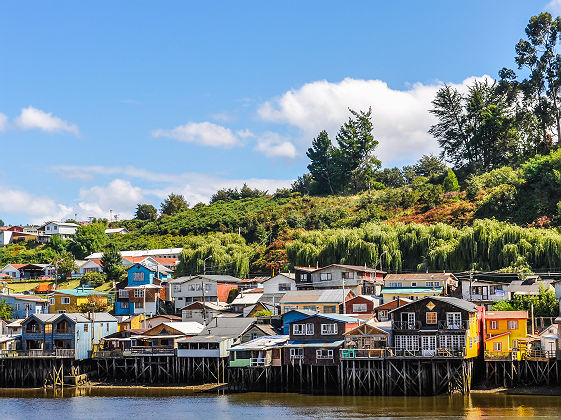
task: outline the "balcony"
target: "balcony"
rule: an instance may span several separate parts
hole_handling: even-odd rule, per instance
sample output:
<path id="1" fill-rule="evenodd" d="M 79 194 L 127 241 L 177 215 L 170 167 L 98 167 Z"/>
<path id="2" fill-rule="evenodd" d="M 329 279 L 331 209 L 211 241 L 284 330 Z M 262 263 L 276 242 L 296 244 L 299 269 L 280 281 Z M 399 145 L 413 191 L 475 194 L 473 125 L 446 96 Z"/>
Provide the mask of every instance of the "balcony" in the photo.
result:
<path id="1" fill-rule="evenodd" d="M 267 361 L 263 358 L 251 358 L 250 361 L 250 367 L 262 367 L 267 366 Z"/>
<path id="2" fill-rule="evenodd" d="M 392 358 L 445 358 L 465 358 L 465 349 L 439 348 L 427 350 L 428 349 L 407 349 L 401 348 L 389 347 L 385 349 L 385 357 Z"/>
<path id="3" fill-rule="evenodd" d="M 442 321 L 438 321 L 438 330 L 465 330 L 469 329 L 469 320 L 453 321 L 448 322 L 450 321 L 440 320 Z"/>
<path id="4" fill-rule="evenodd" d="M 35 327 L 26 327 L 25 329 L 25 333 L 28 334 L 42 334 L 43 331 L 42 328 L 38 326 L 33 326 Z"/>
<path id="5" fill-rule="evenodd" d="M 420 330 L 421 328 L 421 322 L 419 321 L 393 321 L 392 324 L 392 329 L 395 330 Z"/>
<path id="6" fill-rule="evenodd" d="M 35 349 L 33 350 L 23 350 L 19 351 L 13 350 L 0 350 L 0 358 L 16 358 L 20 357 L 29 358 L 41 358 L 45 357 L 54 358 L 75 358 L 75 349 L 63 349 L 49 350 Z"/>
<path id="7" fill-rule="evenodd" d="M 58 328 L 53 331 L 55 332 L 53 333 L 62 335 L 67 334 L 73 334 L 73 330 L 70 328 L 62 328 L 58 329 Z"/>
<path id="8" fill-rule="evenodd" d="M 385 353 L 385 349 L 381 348 L 374 349 L 340 349 L 341 355 L 341 359 L 380 359 L 384 358 Z"/>

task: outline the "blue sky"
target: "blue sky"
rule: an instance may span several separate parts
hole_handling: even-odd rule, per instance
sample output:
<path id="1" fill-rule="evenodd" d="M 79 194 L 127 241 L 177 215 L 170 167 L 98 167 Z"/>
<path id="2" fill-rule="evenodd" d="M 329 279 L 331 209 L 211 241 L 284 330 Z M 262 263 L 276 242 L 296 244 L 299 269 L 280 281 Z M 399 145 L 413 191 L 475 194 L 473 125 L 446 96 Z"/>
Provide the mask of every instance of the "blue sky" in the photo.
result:
<path id="1" fill-rule="evenodd" d="M 437 152 L 435 141 L 425 132 L 433 121 L 427 111 L 438 86 L 445 82 L 463 86 L 475 77 L 495 77 L 502 66 L 513 66 L 514 46 L 521 37 L 529 17 L 545 10 L 561 13 L 560 1 L 369 1 L 337 2 L 325 1 L 233 2 L 136 1 L 122 2 L 27 1 L 5 2 L 0 6 L 0 139 L 4 156 L 0 172 L 0 218 L 9 223 L 39 223 L 46 219 L 108 217 L 110 209 L 122 218 L 131 216 L 138 201 L 159 204 L 169 192 L 183 193 L 191 204 L 206 200 L 218 188 L 240 186 L 244 182 L 271 191 L 287 185 L 306 170 L 305 150 L 319 130 L 326 128 L 333 137 L 338 127 L 347 117 L 347 107 L 360 108 L 373 107 L 375 135 L 380 142 L 378 153 L 385 167 L 411 163 L 425 153 Z"/>

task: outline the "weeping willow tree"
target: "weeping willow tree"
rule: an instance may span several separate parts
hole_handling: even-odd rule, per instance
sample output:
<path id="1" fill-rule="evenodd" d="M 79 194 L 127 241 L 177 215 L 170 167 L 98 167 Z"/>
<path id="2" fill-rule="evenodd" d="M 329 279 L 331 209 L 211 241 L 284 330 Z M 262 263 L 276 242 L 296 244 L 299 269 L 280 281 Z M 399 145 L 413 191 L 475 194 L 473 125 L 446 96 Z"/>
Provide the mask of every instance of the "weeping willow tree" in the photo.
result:
<path id="1" fill-rule="evenodd" d="M 255 249 L 251 246 L 247 245 L 244 239 L 240 235 L 229 233 L 214 233 L 206 235 L 189 237 L 183 244 L 183 250 L 180 255 L 179 260 L 180 260 L 175 272 L 175 276 L 202 274 L 205 269 L 208 274 L 229 274 L 237 277 L 244 278 L 249 272 L 250 264 L 255 254 Z"/>
<path id="2" fill-rule="evenodd" d="M 530 268 L 534 270 L 545 270 L 561 267 L 561 234 L 553 229 L 523 228 L 519 226 L 493 220 L 478 220 L 471 227 L 457 228 L 443 224 L 430 225 L 370 223 L 354 229 L 331 229 L 320 231 L 297 232 L 294 236 L 294 240 L 287 243 L 286 248 L 291 265 L 325 265 L 336 263 L 374 266 L 382 259 L 384 269 L 390 271 L 408 270 L 461 271 L 472 269 L 481 270 L 489 270 Z"/>

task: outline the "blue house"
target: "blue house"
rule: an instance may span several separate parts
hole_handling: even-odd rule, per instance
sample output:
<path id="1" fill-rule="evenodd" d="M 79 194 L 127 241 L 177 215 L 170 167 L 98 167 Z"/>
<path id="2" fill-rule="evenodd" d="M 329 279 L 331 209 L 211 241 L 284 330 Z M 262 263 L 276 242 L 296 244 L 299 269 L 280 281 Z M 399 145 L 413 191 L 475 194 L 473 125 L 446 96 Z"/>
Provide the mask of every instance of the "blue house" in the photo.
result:
<path id="1" fill-rule="evenodd" d="M 12 318 L 22 319 L 34 314 L 39 314 L 48 313 L 48 307 L 49 303 L 48 300 L 37 296 L 20 294 L 12 294 L 2 293 L 0 296 L 0 301 L 5 301 L 12 309 Z"/>
<path id="2" fill-rule="evenodd" d="M 109 314 L 103 313 L 84 314 L 80 313 L 63 313 L 61 314 L 34 314 L 25 319 L 22 324 L 22 349 L 29 351 L 34 350 L 42 354 L 53 354 L 80 359 L 87 359 L 92 351 L 100 344 L 100 340 L 106 336 L 117 332 L 117 319 Z"/>
<path id="3" fill-rule="evenodd" d="M 127 280 L 118 283 L 116 288 L 115 311 L 115 315 L 131 315 L 143 313 L 156 315 L 159 310 L 160 301 L 165 299 L 165 283 L 171 279 L 171 272 L 162 265 L 148 258 L 143 261 L 130 266 L 127 270 Z"/>
<path id="4" fill-rule="evenodd" d="M 291 310 L 282 315 L 283 334 L 287 336 L 290 332 L 290 323 L 304 319 L 317 314 L 317 312 L 310 310 Z"/>

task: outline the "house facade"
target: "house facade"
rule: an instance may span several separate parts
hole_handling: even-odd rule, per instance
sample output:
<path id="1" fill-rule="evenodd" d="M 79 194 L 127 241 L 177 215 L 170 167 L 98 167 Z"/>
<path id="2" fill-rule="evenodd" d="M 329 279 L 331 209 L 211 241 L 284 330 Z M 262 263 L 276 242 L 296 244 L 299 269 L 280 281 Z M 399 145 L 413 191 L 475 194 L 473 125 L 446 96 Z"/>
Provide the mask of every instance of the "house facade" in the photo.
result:
<path id="1" fill-rule="evenodd" d="M 71 239 L 75 234 L 79 226 L 75 223 L 65 222 L 52 221 L 42 226 L 40 229 L 46 236 L 59 235 L 61 239 Z"/>
<path id="2" fill-rule="evenodd" d="M 183 322 L 193 321 L 205 324 L 211 321 L 215 317 L 220 315 L 228 310 L 229 305 L 221 302 L 204 302 L 199 301 L 195 302 L 192 302 L 181 309 L 181 317 Z"/>
<path id="3" fill-rule="evenodd" d="M 481 339 L 481 322 L 484 309 L 476 307 L 473 303 L 452 297 L 433 296 L 421 299 L 395 309 L 391 311 L 393 340 L 393 353 L 398 356 L 433 357 L 448 357 L 473 358 L 478 356 Z"/>
<path id="4" fill-rule="evenodd" d="M 468 300 L 481 305 L 491 305 L 495 302 L 503 300 L 507 300 L 511 297 L 508 292 L 508 283 L 504 283 L 486 280 L 471 279 L 473 280 L 462 280 L 461 284 L 462 296 L 463 300 Z"/>
<path id="5" fill-rule="evenodd" d="M 338 365 L 340 361 L 340 350 L 345 342 L 344 334 L 359 325 L 360 321 L 354 318 L 338 315 L 315 314 L 306 318 L 290 323 L 289 332 L 289 339 L 287 343 L 283 345 L 283 365 L 289 365 L 294 364 L 328 366 Z"/>
<path id="6" fill-rule="evenodd" d="M 342 313 L 343 302 L 356 296 L 350 289 L 328 289 L 324 290 L 320 289 L 317 290 L 300 290 L 287 292 L 280 300 L 281 310 L 281 314 L 294 310 L 310 310 L 316 312 L 328 314 L 333 313 Z"/>
<path id="7" fill-rule="evenodd" d="M 15 264 L 8 264 L 1 269 L 0 273 L 5 274 L 11 277 L 13 280 L 18 281 L 22 279 L 24 274 L 20 271 L 22 267 L 23 267 L 27 264 L 17 264 L 13 263 Z"/>
<path id="8" fill-rule="evenodd" d="M 297 290 L 295 277 L 293 273 L 281 273 L 267 280 L 262 283 L 263 291 L 264 294 L 272 295 L 276 295 L 283 296 L 287 291 Z"/>
<path id="9" fill-rule="evenodd" d="M 195 301 L 218 302 L 226 302 L 231 289 L 237 289 L 237 284 L 241 279 L 232 276 L 224 275 L 198 275 L 196 276 L 190 276 L 180 277 L 169 282 L 170 286 L 170 296 L 175 308 L 176 312 L 185 306 Z"/>
<path id="10" fill-rule="evenodd" d="M 440 295 L 449 296 L 454 296 L 459 293 L 458 281 L 454 275 L 450 273 L 405 273 L 401 274 L 388 274 L 384 280 L 384 286 L 381 292 L 383 296 L 384 303 L 400 298 L 407 298 L 411 300 L 418 300 L 428 296 L 436 296 Z"/>
<path id="11" fill-rule="evenodd" d="M 368 267 L 337 264 L 333 264 L 328 266 L 317 269 L 311 272 L 312 285 L 314 289 L 347 288 L 351 289 L 357 294 L 378 295 L 382 288 L 385 273 L 381 271 Z"/>
<path id="12" fill-rule="evenodd" d="M 484 317 L 484 331 L 485 357 L 489 359 L 503 358 L 520 360 L 527 344 L 519 339 L 525 339 L 528 335 L 527 329 L 528 315 L 528 311 L 486 311 Z"/>
<path id="13" fill-rule="evenodd" d="M 4 294 L 0 294 L 0 299 L 6 302 L 12 309 L 12 317 L 16 319 L 22 319 L 34 314 L 43 314 L 48 313 L 49 301 L 46 299 L 31 295 L 17 294 Z"/>
<path id="14" fill-rule="evenodd" d="M 108 306 L 108 301 L 109 297 L 108 293 L 96 291 L 91 288 L 80 287 L 76 289 L 59 289 L 55 290 L 53 295 L 49 298 L 49 313 L 53 314 L 69 312 L 76 312 L 80 306 L 87 305 L 93 301 L 103 306 Z"/>
<path id="15" fill-rule="evenodd" d="M 378 303 L 377 299 L 373 298 L 369 295 L 358 295 L 353 298 L 346 301 L 345 304 L 345 314 L 373 314 L 377 303 Z"/>

